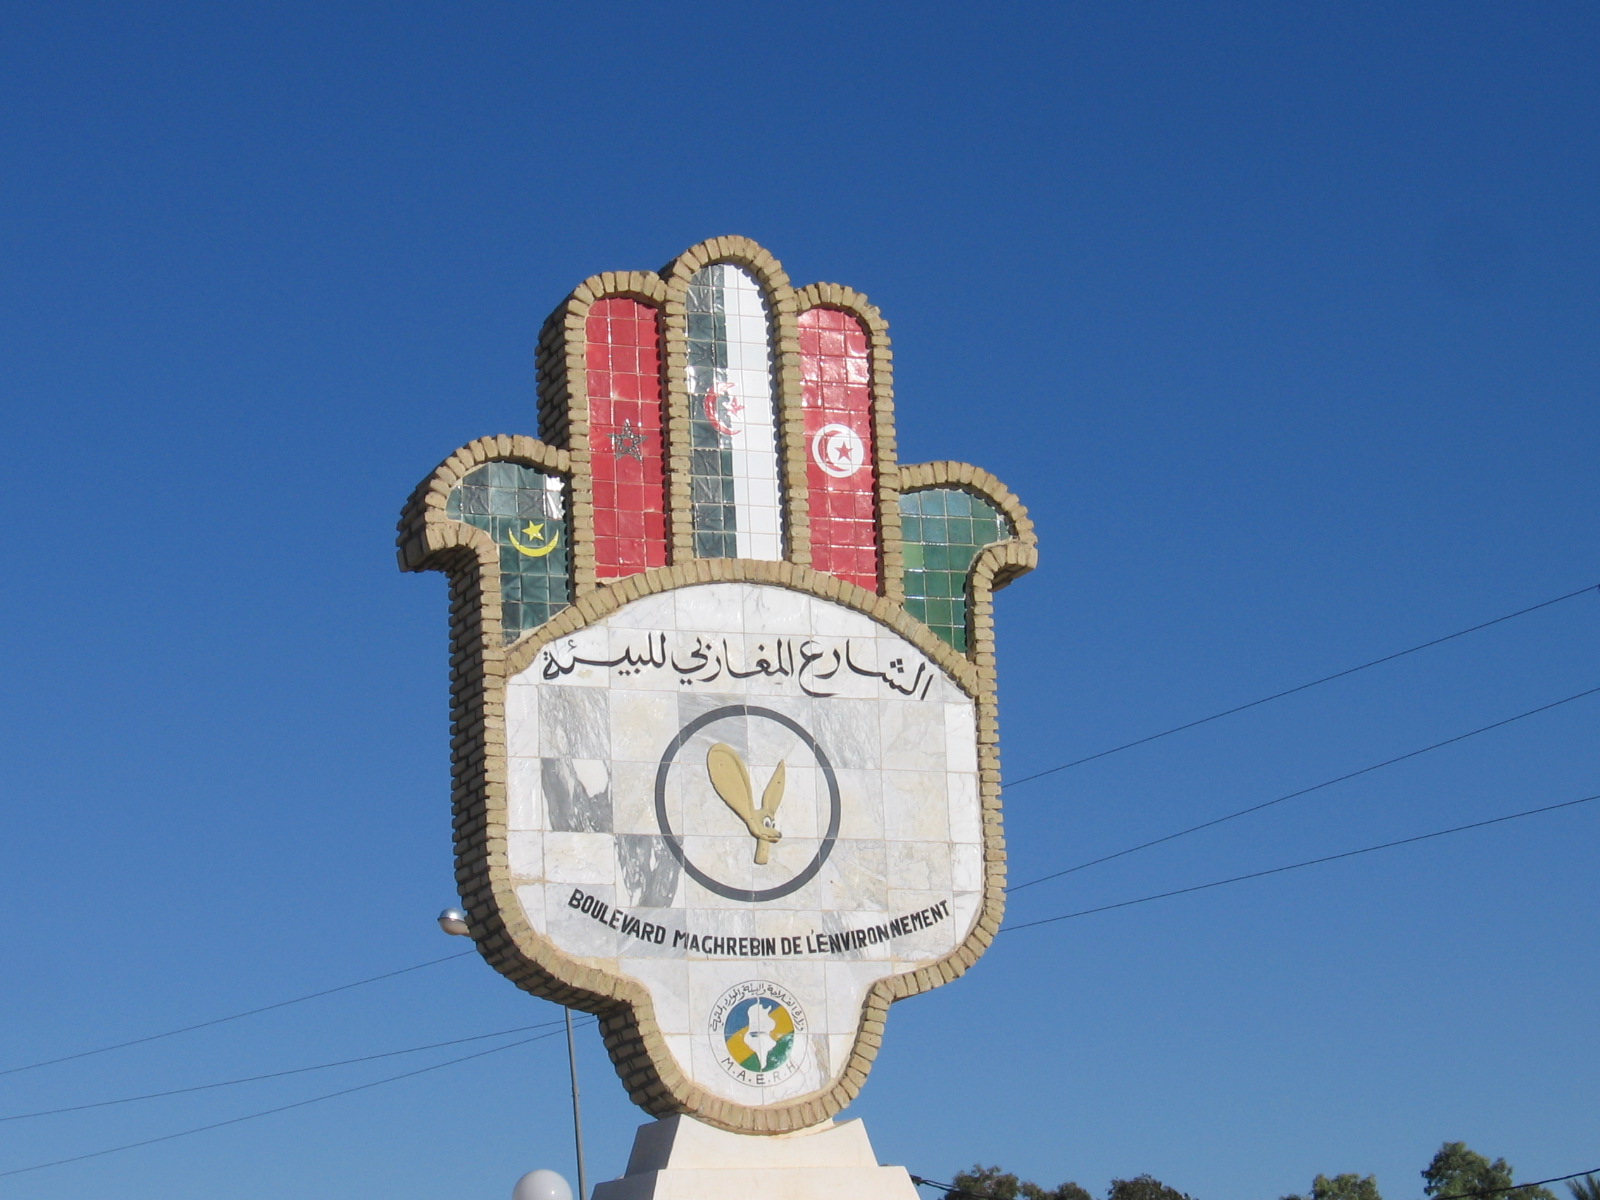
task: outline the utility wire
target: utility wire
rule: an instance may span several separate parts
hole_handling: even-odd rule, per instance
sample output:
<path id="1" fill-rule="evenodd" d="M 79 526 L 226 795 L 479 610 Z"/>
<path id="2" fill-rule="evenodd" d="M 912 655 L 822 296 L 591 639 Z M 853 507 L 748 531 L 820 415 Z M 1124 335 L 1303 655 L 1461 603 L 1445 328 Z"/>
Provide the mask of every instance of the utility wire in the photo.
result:
<path id="1" fill-rule="evenodd" d="M 1153 847 L 1326 788 L 1460 742 L 1600 692 L 1599 686 L 1515 715 L 1473 730 L 1313 785 L 1094 859 L 1017 884 L 1006 890 L 1012 893 Z"/>
<path id="2" fill-rule="evenodd" d="M 468 950 L 309 994 L 188 1026 L 119 1043 L 46 1060 L 0 1070 L 0 1076 L 41 1068 L 167 1038 L 260 1014 L 388 979 L 476 953 L 474 950 Z"/>
<path id="3" fill-rule="evenodd" d="M 560 1029 L 403 1073 L 269 1109 L 190 1129 L 96 1151 L 0 1172 L 0 1177 L 7 1177 L 90 1159 L 172 1140 L 303 1107 L 420 1075 L 559 1035 Z"/>
<path id="4" fill-rule="evenodd" d="M 1580 1171 L 1558 1177 L 1536 1181 L 1515 1184 L 1498 1188 L 1436 1196 L 1431 1200 L 1470 1200 L 1474 1198 L 1498 1195 L 1557 1182 L 1562 1182 L 1588 1175 L 1600 1174 L 1600 1166 L 1586 1171 Z"/>
<path id="5" fill-rule="evenodd" d="M 1348 858 L 1576 806 L 1600 799 L 1600 793 L 1581 798 L 1348 851 L 1128 900 L 1003 927 L 1000 932 L 1010 932 L 1169 898 Z"/>
<path id="6" fill-rule="evenodd" d="M 915 1175 L 909 1175 L 914 1186 L 920 1187 L 925 1186 L 937 1189 L 949 1195 L 963 1195 L 984 1198 L 986 1194 L 975 1193 L 964 1189 L 958 1189 L 954 1184 L 946 1184 Z"/>
<path id="7" fill-rule="evenodd" d="M 1404 657 L 1591 592 L 1600 593 L 1600 584 L 1592 584 L 1571 592 L 1414 646 L 1177 726 L 1008 782 L 1004 786 L 1008 789 L 1194 728 L 1295 694 Z"/>
<path id="8" fill-rule="evenodd" d="M 0 1116 L 0 1123 L 70 1113 L 227 1087 L 351 1065 L 500 1037 L 563 1024 L 562 1019 L 527 1026 L 331 1062 L 216 1082 L 47 1110 Z"/>

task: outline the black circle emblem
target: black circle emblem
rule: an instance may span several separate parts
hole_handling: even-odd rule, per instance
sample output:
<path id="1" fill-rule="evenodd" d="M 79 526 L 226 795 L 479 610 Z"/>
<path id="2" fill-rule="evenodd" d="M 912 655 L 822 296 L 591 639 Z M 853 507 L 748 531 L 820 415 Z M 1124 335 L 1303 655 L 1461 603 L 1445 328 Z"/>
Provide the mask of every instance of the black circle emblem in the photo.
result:
<path id="1" fill-rule="evenodd" d="M 809 732 L 792 718 L 768 708 L 743 704 L 722 707 L 703 714 L 684 726 L 666 749 L 659 763 L 655 784 L 655 806 L 659 827 L 670 851 L 691 878 L 708 890 L 725 898 L 758 903 L 777 899 L 793 893 L 814 878 L 831 853 L 841 824 L 841 799 L 836 775 L 827 756 Z M 800 738 L 813 754 L 827 784 L 830 807 L 829 824 L 818 850 L 806 867 L 786 882 L 767 889 L 734 888 L 711 877 L 689 860 L 678 834 L 672 829 L 667 811 L 666 786 L 670 770 L 679 751 L 700 730 L 719 720 L 738 716 L 758 717 L 776 722 Z"/>

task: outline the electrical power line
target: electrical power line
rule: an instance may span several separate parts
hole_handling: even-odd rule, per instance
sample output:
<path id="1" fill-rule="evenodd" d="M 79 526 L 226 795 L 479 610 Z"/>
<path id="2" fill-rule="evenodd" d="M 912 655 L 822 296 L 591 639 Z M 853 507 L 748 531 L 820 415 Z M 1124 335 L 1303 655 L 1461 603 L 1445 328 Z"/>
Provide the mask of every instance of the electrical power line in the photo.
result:
<path id="1" fill-rule="evenodd" d="M 1004 786 L 1009 789 L 1061 771 L 1068 770 L 1295 694 L 1407 656 L 1580 596 L 1593 592 L 1600 594 L 1600 584 L 1592 584 L 1571 592 L 1414 646 L 1177 726 L 1008 782 Z"/>
<path id="2" fill-rule="evenodd" d="M 1128 900 L 1003 927 L 1000 932 L 1011 932 L 1201 891 L 1423 841 L 1576 806 L 1600 799 L 1600 793 L 1568 801 L 1357 849 Z"/>
<path id="3" fill-rule="evenodd" d="M 1498 1188 L 1435 1196 L 1431 1200 L 1472 1200 L 1476 1198 L 1493 1196 L 1558 1182 L 1562 1182 L 1588 1175 L 1600 1174 L 1600 1166 L 1586 1171 L 1580 1171 L 1557 1177 L 1535 1181 L 1520 1183 Z"/>
<path id="4" fill-rule="evenodd" d="M 173 1140 L 292 1110 L 424 1074 L 559 1035 L 562 1030 L 550 1032 L 403 1073 L 269 1109 L 169 1134 L 64 1158 L 0 1172 L 0 1177 L 7 1177 L 72 1163 Z M 593 1025 L 593 1020 L 582 1024 Z"/>
<path id="5" fill-rule="evenodd" d="M 1082 863 L 1035 878 L 1008 888 L 1008 892 L 1012 893 L 1153 847 L 1227 822 L 1396 764 L 1554 709 L 1600 692 L 1600 686 L 1526 711 L 1490 724 L 1313 785 Z"/>
<path id="6" fill-rule="evenodd" d="M 0 1123 L 64 1114 L 222 1088 L 335 1068 L 500 1037 L 563 1024 L 562 1019 L 511 1029 L 314 1065 L 282 1070 L 258 1075 L 46 1110 L 0 1116 Z"/>
<path id="7" fill-rule="evenodd" d="M 381 981 L 474 954 L 475 950 L 468 950 L 305 995 L 188 1026 L 123 1042 L 50 1059 L 0 1070 L 0 1076 L 41 1068 L 167 1038 L 260 1014 Z"/>

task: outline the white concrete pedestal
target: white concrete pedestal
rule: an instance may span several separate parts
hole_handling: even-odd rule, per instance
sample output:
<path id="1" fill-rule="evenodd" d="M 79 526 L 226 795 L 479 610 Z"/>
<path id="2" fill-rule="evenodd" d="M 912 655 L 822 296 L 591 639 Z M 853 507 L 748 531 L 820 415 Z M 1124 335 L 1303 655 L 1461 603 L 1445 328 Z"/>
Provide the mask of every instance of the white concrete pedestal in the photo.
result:
<path id="1" fill-rule="evenodd" d="M 857 1119 L 789 1134 L 769 1136 L 737 1134 L 719 1130 L 685 1116 L 674 1116 L 639 1127 L 624 1178 L 595 1185 L 592 1200 L 793 1200 L 915 1200 L 918 1194 L 905 1168 L 879 1166 L 861 1120 Z"/>

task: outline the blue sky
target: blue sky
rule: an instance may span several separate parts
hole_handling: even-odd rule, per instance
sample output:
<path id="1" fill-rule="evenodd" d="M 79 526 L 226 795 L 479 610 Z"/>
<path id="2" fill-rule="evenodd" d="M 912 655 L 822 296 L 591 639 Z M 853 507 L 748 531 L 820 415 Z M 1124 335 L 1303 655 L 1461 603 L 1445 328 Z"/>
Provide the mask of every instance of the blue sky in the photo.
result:
<path id="1" fill-rule="evenodd" d="M 836 280 L 867 292 L 893 324 L 903 458 L 967 458 L 1000 474 L 1037 518 L 1042 567 L 999 598 L 1003 742 L 1017 778 L 1598 581 L 1600 13 L 1585 3 L 539 6 L 501 1 L 400 5 L 7 4 L 0 44 L 0 396 L 12 483 L 0 625 L 0 902 L 6 908 L 0 1065 L 26 1063 L 215 1017 L 452 953 L 431 917 L 450 901 L 444 583 L 395 572 L 391 526 L 408 489 L 456 445 L 486 432 L 534 432 L 533 341 L 543 316 L 588 273 L 656 266 L 703 237 L 740 232 L 771 247 L 797 281 Z M 1533 1178 L 1596 1166 L 1597 804 L 1272 878 L 1004 935 L 968 978 L 895 1009 L 885 1049 L 858 1105 L 883 1159 L 940 1180 L 975 1160 L 1093 1189 L 1146 1170 L 1204 1200 L 1280 1196 L 1320 1172 L 1376 1172 L 1389 1199 L 1420 1196 L 1417 1174 L 1441 1140 L 1462 1139 Z M 1006 798 L 1014 877 L 1023 880 L 1368 765 L 1600 684 L 1600 600 L 1591 595 L 1224 721 L 1018 787 Z M 571 1171 L 563 1056 L 555 1039 L 224 1130 L 2 1180 L 15 1197 L 498 1196 L 534 1165 Z M 1596 697 L 1015 897 L 1014 921 L 1072 911 L 1591 794 L 1597 788 Z M 0 1080 L 0 1116 L 184 1086 L 528 1025 L 559 1015 L 467 958 L 265 1016 Z M 159 1101 L 0 1125 L 0 1172 L 224 1120 L 468 1053 L 472 1046 Z M 581 1049 L 592 1174 L 618 1175 L 638 1120 L 591 1031 Z"/>

